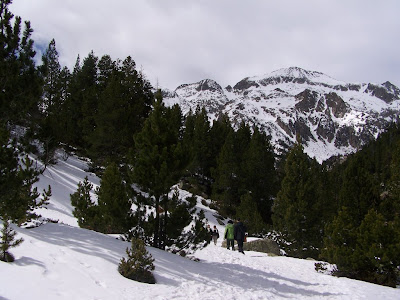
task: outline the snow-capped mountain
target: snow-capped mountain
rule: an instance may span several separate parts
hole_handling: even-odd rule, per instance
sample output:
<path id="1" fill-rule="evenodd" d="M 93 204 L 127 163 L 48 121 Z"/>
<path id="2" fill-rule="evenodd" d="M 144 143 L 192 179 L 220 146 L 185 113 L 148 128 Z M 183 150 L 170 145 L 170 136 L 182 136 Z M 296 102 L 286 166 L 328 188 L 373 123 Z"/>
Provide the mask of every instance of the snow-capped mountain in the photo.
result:
<path id="1" fill-rule="evenodd" d="M 167 105 L 180 104 L 184 115 L 190 110 L 195 111 L 198 106 L 205 107 L 212 121 L 222 114 L 228 115 L 233 124 L 237 126 L 243 121 L 258 126 L 267 132 L 271 137 L 272 142 L 278 151 L 292 145 L 296 140 L 297 134 L 301 137 L 306 152 L 317 160 L 322 161 L 334 155 L 350 153 L 357 150 L 370 140 L 376 138 L 387 126 L 398 118 L 400 111 L 400 89 L 389 82 L 381 84 L 363 83 L 346 83 L 319 72 L 309 71 L 296 67 L 278 70 L 266 75 L 245 78 L 234 85 L 223 88 L 215 81 L 208 79 L 195 83 L 181 85 L 173 91 L 163 90 L 164 101 Z"/>

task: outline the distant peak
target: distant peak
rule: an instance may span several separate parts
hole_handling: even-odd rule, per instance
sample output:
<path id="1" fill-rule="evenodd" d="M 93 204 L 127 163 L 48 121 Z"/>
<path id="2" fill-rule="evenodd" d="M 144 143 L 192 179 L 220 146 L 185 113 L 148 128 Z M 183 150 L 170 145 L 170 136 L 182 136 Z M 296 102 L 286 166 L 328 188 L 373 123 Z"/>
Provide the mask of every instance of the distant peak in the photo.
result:
<path id="1" fill-rule="evenodd" d="M 279 78 L 284 78 L 286 82 L 294 82 L 294 81 L 302 83 L 303 82 L 308 82 L 321 83 L 329 85 L 337 85 L 346 84 L 345 82 L 339 81 L 323 73 L 316 71 L 305 70 L 305 69 L 298 67 L 291 67 L 287 68 L 284 68 L 277 70 L 265 75 L 261 76 L 252 77 L 250 80 L 260 82 L 266 82 L 271 81 L 268 79 Z"/>
<path id="2" fill-rule="evenodd" d="M 198 87 L 195 89 L 198 91 L 210 90 L 211 91 L 221 91 L 222 89 L 220 85 L 215 81 L 210 79 L 203 79 L 205 80 L 201 80 L 198 84 Z"/>
<path id="3" fill-rule="evenodd" d="M 178 87 L 175 91 L 180 90 L 187 88 L 192 88 L 198 92 L 203 91 L 212 91 L 210 92 L 221 91 L 222 93 L 222 88 L 215 80 L 209 79 L 204 79 L 200 81 L 195 83 L 187 84 L 183 84 Z"/>
<path id="4" fill-rule="evenodd" d="M 278 76 L 290 77 L 299 78 L 310 78 L 322 76 L 327 76 L 323 74 L 323 73 L 315 71 L 311 71 L 303 69 L 299 67 L 291 67 L 287 68 L 283 68 L 278 70 L 271 73 L 271 75 Z"/>

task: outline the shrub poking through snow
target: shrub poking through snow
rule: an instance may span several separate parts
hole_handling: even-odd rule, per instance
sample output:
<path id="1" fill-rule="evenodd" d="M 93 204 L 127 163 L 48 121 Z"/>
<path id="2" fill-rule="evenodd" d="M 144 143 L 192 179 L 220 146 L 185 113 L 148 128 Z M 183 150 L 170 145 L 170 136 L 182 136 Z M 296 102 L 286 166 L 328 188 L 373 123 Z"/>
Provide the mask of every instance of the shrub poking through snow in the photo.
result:
<path id="1" fill-rule="evenodd" d="M 9 262 L 13 262 L 14 260 L 14 256 L 10 253 L 8 252 L 9 248 L 15 247 L 19 245 L 19 244 L 23 242 L 22 238 L 15 240 L 15 237 L 17 233 L 10 227 L 10 221 L 6 220 L 4 221 L 3 222 L 3 228 L 1 232 L 2 233 L 0 243 L 0 260 L 2 261 Z"/>
<path id="2" fill-rule="evenodd" d="M 153 264 L 154 260 L 149 252 L 146 250 L 144 242 L 141 239 L 133 238 L 131 244 L 131 248 L 126 250 L 127 256 L 128 254 L 128 259 L 122 258 L 119 265 L 118 270 L 121 275 L 129 279 L 141 282 L 154 284 L 156 282 L 152 272 L 155 268 Z"/>

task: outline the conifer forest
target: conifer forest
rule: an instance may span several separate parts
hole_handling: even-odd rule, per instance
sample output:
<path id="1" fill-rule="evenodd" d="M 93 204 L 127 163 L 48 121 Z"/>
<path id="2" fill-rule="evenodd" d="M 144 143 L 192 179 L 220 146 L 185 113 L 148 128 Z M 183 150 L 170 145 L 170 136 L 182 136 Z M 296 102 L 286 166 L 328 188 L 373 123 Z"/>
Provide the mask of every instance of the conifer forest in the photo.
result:
<path id="1" fill-rule="evenodd" d="M 66 153 L 88 158 L 91 170 L 101 178 L 101 185 L 96 189 L 86 180 L 80 183 L 70 197 L 79 226 L 105 233 L 123 233 L 130 238 L 140 238 L 148 245 L 174 252 L 183 249 L 187 243 L 199 244 L 210 239 L 204 227 L 204 216 L 195 214 L 193 201 L 181 202 L 171 189 L 175 184 L 211 200 L 212 205 L 223 219 L 244 219 L 250 236 L 274 238 L 289 257 L 320 259 L 336 265 L 335 274 L 395 287 L 399 280 L 400 252 L 400 125 L 395 123 L 376 139 L 357 152 L 345 157 L 333 157 L 322 164 L 306 155 L 300 140 L 286 153 L 277 154 L 270 140 L 269 133 L 245 123 L 234 127 L 224 114 L 211 123 L 202 106 L 184 116 L 178 105 L 165 107 L 162 91 L 154 88 L 130 56 L 115 60 L 106 54 L 88 53 L 86 57 L 77 56 L 75 66 L 71 70 L 60 64 L 56 41 L 52 39 L 40 59 L 35 52 L 30 22 L 13 15 L 9 7 L 11 0 L 0 0 L 0 212 L 2 221 L 20 224 L 37 217 L 33 212 L 36 207 L 43 206 L 51 195 L 51 188 L 38 192 L 33 186 L 43 168 L 38 170 L 27 155 L 31 154 L 38 158 L 45 167 L 56 163 L 55 152 L 62 148 Z M 191 232 L 182 234 L 184 228 L 195 219 L 196 223 Z M 92 200 L 90 193 L 95 193 L 97 201 Z"/>

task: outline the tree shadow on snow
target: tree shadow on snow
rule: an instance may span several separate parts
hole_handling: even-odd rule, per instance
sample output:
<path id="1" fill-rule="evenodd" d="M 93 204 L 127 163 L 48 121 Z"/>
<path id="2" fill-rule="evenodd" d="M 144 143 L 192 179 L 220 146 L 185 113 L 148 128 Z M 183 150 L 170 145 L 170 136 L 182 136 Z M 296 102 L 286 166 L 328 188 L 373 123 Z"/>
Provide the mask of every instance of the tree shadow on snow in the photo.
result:
<path id="1" fill-rule="evenodd" d="M 125 249 L 131 245 L 127 242 L 123 242 L 112 237 L 86 229 L 77 228 L 62 224 L 55 224 L 49 223 L 36 228 L 25 230 L 23 233 L 36 239 L 53 245 L 61 246 L 80 253 L 102 258 L 117 265 L 122 257 L 125 256 Z"/>
<path id="2" fill-rule="evenodd" d="M 282 297 L 290 297 L 291 295 L 302 296 L 317 296 L 321 297 L 332 296 L 339 296 L 337 294 L 326 292 L 319 292 L 318 288 L 323 286 L 323 284 L 315 284 L 295 279 L 285 277 L 271 272 L 267 272 L 236 264 L 221 263 L 195 262 L 189 261 L 186 263 L 182 264 L 182 260 L 174 262 L 169 258 L 164 260 L 159 258 L 155 262 L 157 270 L 163 269 L 163 273 L 168 273 L 173 277 L 178 278 L 175 280 L 161 276 L 157 277 L 157 282 L 169 285 L 179 286 L 182 280 L 195 281 L 210 286 L 214 285 L 216 288 L 220 288 L 221 284 L 230 286 L 241 289 L 244 291 L 264 290 L 273 293 Z"/>
<path id="3" fill-rule="evenodd" d="M 35 265 L 40 267 L 44 269 L 46 269 L 45 265 L 41 262 L 32 258 L 23 256 L 14 261 L 13 264 L 20 266 L 22 266 Z M 0 299 L 1 300 L 1 297 Z"/>

